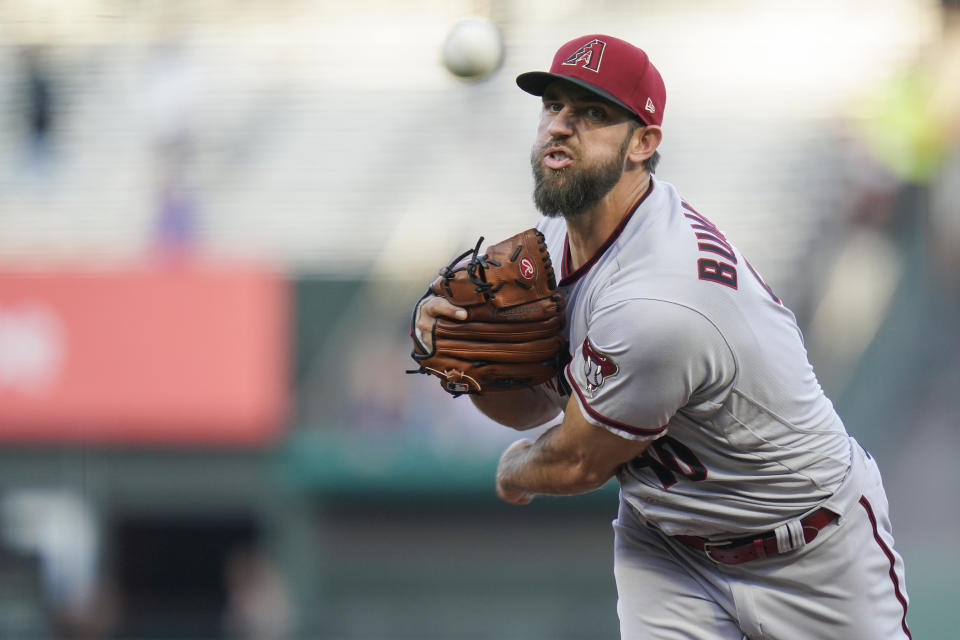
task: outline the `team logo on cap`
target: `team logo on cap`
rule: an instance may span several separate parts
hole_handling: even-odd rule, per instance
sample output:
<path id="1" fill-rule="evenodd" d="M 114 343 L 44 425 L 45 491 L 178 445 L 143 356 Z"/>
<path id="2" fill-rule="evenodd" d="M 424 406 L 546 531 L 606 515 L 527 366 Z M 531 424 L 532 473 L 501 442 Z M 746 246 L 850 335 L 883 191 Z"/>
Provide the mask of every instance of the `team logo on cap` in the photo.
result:
<path id="1" fill-rule="evenodd" d="M 581 351 L 584 359 L 583 369 L 586 382 L 586 392 L 591 395 L 600 388 L 607 378 L 617 375 L 619 367 L 612 358 L 596 349 L 587 338 L 583 343 Z"/>
<path id="2" fill-rule="evenodd" d="M 598 73 L 606 43 L 598 39 L 594 39 L 584 45 L 562 62 L 562 65 L 575 66 L 579 66 Z"/>

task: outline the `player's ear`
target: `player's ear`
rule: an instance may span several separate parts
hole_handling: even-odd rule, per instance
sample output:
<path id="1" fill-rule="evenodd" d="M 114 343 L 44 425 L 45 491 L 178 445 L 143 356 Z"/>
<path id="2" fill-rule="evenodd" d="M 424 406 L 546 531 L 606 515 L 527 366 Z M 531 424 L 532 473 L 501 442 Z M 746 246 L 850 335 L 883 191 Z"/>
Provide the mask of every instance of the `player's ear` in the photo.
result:
<path id="1" fill-rule="evenodd" d="M 627 160 L 633 163 L 641 164 L 656 151 L 662 139 L 662 130 L 657 125 L 650 125 L 646 126 L 641 126 L 634 131 L 628 149 L 627 156 Z"/>

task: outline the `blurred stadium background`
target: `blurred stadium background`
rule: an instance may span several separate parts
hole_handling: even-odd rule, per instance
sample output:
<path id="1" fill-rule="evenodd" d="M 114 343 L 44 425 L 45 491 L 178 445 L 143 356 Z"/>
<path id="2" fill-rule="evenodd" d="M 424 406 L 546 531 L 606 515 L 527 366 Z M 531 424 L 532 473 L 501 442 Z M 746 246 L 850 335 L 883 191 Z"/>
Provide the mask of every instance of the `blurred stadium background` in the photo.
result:
<path id="1" fill-rule="evenodd" d="M 516 73 L 546 66 L 558 44 L 586 32 L 611 33 L 645 47 L 666 77 L 668 96 L 660 175 L 720 225 L 798 316 L 819 376 L 852 432 L 873 452 L 885 474 L 899 550 L 906 558 L 910 624 L 917 638 L 956 638 L 960 531 L 958 269 L 960 251 L 960 29 L 951 0 L 810 0 L 800 3 L 753 0 L 395 0 L 0 0 L 0 638 L 381 639 L 594 639 L 618 635 L 611 564 L 615 487 L 572 499 L 539 499 L 523 510 L 496 503 L 491 480 L 498 454 L 516 435 L 477 416 L 466 400 L 450 400 L 431 379 L 408 375 L 408 312 L 436 268 L 482 235 L 496 240 L 535 223 L 527 158 L 539 104 L 513 85 Z M 489 17 L 503 30 L 507 51 L 502 69 L 482 81 L 459 81 L 440 66 L 440 48 L 452 24 L 469 14 Z"/>

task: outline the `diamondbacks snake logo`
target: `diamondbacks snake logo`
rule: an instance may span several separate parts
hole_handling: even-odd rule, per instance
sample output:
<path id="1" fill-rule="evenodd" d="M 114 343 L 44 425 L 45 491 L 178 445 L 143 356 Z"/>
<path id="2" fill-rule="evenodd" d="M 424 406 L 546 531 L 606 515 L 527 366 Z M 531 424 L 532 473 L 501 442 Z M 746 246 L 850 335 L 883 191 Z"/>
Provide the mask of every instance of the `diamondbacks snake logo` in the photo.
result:
<path id="1" fill-rule="evenodd" d="M 598 73 L 606 43 L 598 39 L 594 39 L 581 47 L 561 63 L 564 65 L 579 66 Z"/>
<path id="2" fill-rule="evenodd" d="M 591 394 L 601 387 L 607 378 L 617 375 L 619 368 L 615 361 L 609 356 L 596 349 L 587 338 L 583 343 L 581 351 L 584 359 L 584 376 L 586 380 L 586 392 Z"/>

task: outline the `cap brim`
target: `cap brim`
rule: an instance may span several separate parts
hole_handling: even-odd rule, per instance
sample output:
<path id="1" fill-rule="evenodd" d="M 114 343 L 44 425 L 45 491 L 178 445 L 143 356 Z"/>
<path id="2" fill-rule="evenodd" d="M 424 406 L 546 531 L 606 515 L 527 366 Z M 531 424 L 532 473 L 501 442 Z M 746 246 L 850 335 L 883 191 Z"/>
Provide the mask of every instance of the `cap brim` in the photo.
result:
<path id="1" fill-rule="evenodd" d="M 573 77 L 545 72 L 536 71 L 520 74 L 516 79 L 517 85 L 524 91 L 536 96 L 542 96 L 547 86 L 555 80 L 563 80 L 584 88 L 623 109 L 649 125 L 645 118 L 623 102 L 604 90 L 586 81 Z"/>

